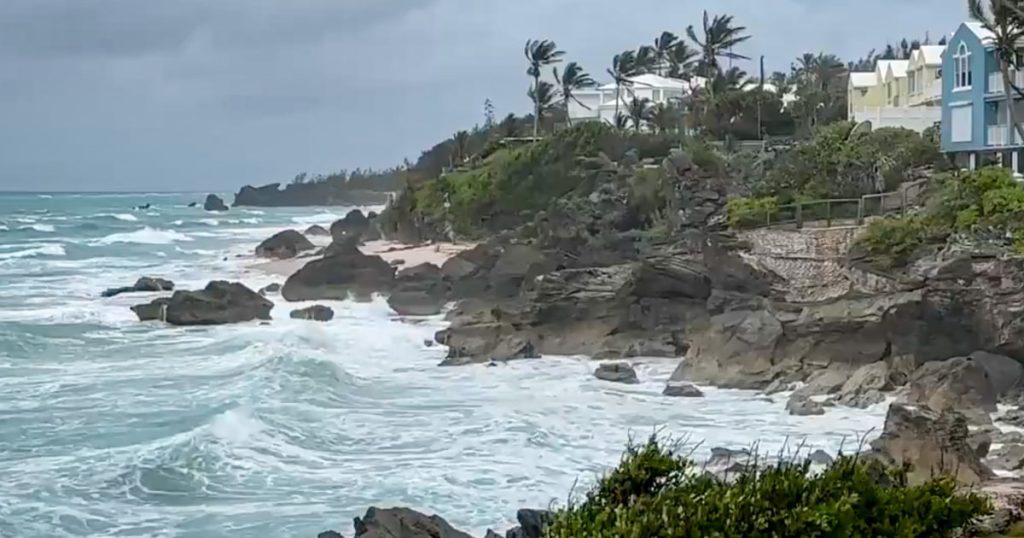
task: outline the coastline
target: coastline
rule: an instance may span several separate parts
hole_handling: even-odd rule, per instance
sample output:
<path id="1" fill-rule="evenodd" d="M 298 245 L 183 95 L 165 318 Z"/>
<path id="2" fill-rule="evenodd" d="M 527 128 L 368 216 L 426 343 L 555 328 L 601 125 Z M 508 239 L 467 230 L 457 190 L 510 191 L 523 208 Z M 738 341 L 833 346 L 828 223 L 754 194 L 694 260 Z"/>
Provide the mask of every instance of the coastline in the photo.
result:
<path id="1" fill-rule="evenodd" d="M 449 259 L 461 252 L 476 247 L 475 243 L 408 244 L 390 241 L 379 240 L 367 242 L 359 247 L 360 251 L 369 256 L 377 255 L 400 269 L 427 263 L 440 267 Z M 281 260 L 268 260 L 253 256 L 247 265 L 248 269 L 285 277 L 291 276 L 306 264 L 318 258 L 314 254 Z M 331 241 L 322 238 L 310 238 L 318 248 L 327 246 Z"/>

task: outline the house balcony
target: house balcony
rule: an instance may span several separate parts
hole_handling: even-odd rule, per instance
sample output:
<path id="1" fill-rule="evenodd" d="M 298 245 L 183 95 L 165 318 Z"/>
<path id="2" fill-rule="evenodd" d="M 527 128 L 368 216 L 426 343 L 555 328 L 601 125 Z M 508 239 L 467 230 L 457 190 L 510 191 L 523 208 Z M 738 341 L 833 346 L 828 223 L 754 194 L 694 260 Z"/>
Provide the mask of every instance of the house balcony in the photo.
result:
<path id="1" fill-rule="evenodd" d="M 988 74 L 987 90 L 986 93 L 990 96 L 1000 96 L 1004 94 L 1005 87 L 1003 81 L 1001 71 L 996 71 Z M 1024 72 L 1014 71 L 1011 74 L 1011 80 L 1013 84 L 1019 88 L 1024 87 Z"/>
<path id="2" fill-rule="evenodd" d="M 986 140 L 987 146 L 994 147 L 1001 147 L 1011 145 L 1007 142 L 1010 138 L 1010 130 L 1008 125 L 1000 124 L 987 126 Z M 1013 133 L 1014 145 L 1022 145 L 1022 141 L 1019 134 L 1014 128 Z"/>

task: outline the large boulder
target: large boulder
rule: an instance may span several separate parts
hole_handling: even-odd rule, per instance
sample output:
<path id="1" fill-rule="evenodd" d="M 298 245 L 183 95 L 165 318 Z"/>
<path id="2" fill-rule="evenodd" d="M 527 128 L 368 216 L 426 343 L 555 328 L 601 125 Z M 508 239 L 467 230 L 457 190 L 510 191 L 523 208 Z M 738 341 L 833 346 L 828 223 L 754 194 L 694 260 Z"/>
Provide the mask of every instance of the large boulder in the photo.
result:
<path id="1" fill-rule="evenodd" d="M 624 363 L 606 363 L 601 365 L 594 371 L 594 376 L 599 379 L 612 382 L 630 384 L 635 384 L 640 382 L 634 368 L 628 364 Z"/>
<path id="2" fill-rule="evenodd" d="M 513 297 L 517 295 L 525 282 L 555 269 L 555 264 L 537 248 L 527 245 L 507 245 L 503 250 L 495 262 L 489 273 L 489 282 L 492 293 L 498 297 Z"/>
<path id="3" fill-rule="evenodd" d="M 308 227 L 303 233 L 308 236 L 330 236 L 331 234 L 329 230 L 320 225 L 315 224 Z"/>
<path id="4" fill-rule="evenodd" d="M 821 415 L 825 414 L 825 410 L 821 404 L 802 395 L 794 393 L 787 403 L 786 409 L 790 415 L 799 416 L 804 416 Z"/>
<path id="5" fill-rule="evenodd" d="M 444 280 L 440 268 L 433 264 L 426 263 L 401 270 L 397 273 L 392 293 L 388 299 L 388 305 L 400 315 L 407 316 L 425 316 L 436 315 L 440 313 L 448 301 L 450 293 L 450 284 Z"/>
<path id="6" fill-rule="evenodd" d="M 960 484 L 975 485 L 994 476 L 991 470 L 981 462 L 977 453 L 969 444 L 969 431 L 966 418 L 955 411 L 938 412 L 924 407 L 894 403 L 889 407 L 882 435 L 871 443 L 873 454 L 886 463 L 907 469 L 910 484 L 920 484 L 938 475 L 948 475 L 954 477 Z"/>
<path id="7" fill-rule="evenodd" d="M 331 321 L 334 316 L 334 311 L 329 307 L 321 305 L 316 305 L 306 308 L 294 310 L 289 314 L 292 319 L 298 319 L 325 322 Z"/>
<path id="8" fill-rule="evenodd" d="M 703 392 L 698 388 L 692 384 L 680 382 L 669 382 L 663 391 L 663 395 L 672 397 L 693 398 L 699 398 L 704 396 Z"/>
<path id="9" fill-rule="evenodd" d="M 729 388 L 756 389 L 764 388 L 771 382 L 772 356 L 779 341 L 783 336 L 782 324 L 768 311 L 729 311 L 711 318 L 709 329 L 694 342 L 685 359 L 671 376 L 671 381 L 691 381 Z"/>
<path id="10" fill-rule="evenodd" d="M 216 211 L 220 212 L 224 211 L 228 211 L 228 207 L 225 203 L 223 199 L 218 196 L 213 194 L 209 194 L 205 200 L 204 205 L 204 209 L 207 211 Z"/>
<path id="11" fill-rule="evenodd" d="M 1007 356 L 981 351 L 971 353 L 970 358 L 979 364 L 985 369 L 998 397 L 1004 396 L 1020 388 L 1024 379 L 1024 366 L 1018 361 Z"/>
<path id="12" fill-rule="evenodd" d="M 177 291 L 169 298 L 161 298 L 147 304 L 138 305 L 131 307 L 141 321 L 161 320 L 173 325 L 214 325 L 245 322 L 256 320 L 269 320 L 273 303 L 241 284 L 222 281 L 212 281 L 201 291 Z"/>
<path id="13" fill-rule="evenodd" d="M 393 283 L 395 271 L 388 263 L 378 256 L 368 256 L 363 254 L 351 243 L 338 246 L 330 250 L 324 258 L 310 262 L 287 279 L 281 291 L 282 295 L 287 301 L 346 300 L 351 296 L 359 300 L 367 300 L 375 293 L 389 291 Z"/>
<path id="14" fill-rule="evenodd" d="M 894 387 L 891 377 L 889 364 L 885 361 L 878 362 L 862 366 L 854 372 L 842 385 L 834 401 L 839 404 L 854 407 L 868 407 L 885 399 L 881 392 L 891 391 Z"/>
<path id="15" fill-rule="evenodd" d="M 109 298 L 125 293 L 151 292 L 170 291 L 174 290 L 174 284 L 172 281 L 160 278 L 145 277 L 141 277 L 131 286 L 107 289 L 102 293 L 102 297 Z"/>
<path id="16" fill-rule="evenodd" d="M 550 511 L 533 509 L 519 509 L 516 516 L 520 526 L 509 530 L 506 534 L 506 538 L 543 538 L 546 527 L 552 523 L 553 515 Z"/>
<path id="17" fill-rule="evenodd" d="M 256 247 L 255 252 L 256 256 L 268 258 L 283 259 L 292 258 L 304 251 L 313 250 L 316 246 L 308 240 L 304 235 L 296 230 L 289 229 L 277 233 L 262 242 Z"/>
<path id="18" fill-rule="evenodd" d="M 933 361 L 925 363 L 911 375 L 904 398 L 907 404 L 924 406 L 939 412 L 950 410 L 962 413 L 973 423 L 991 423 L 989 413 L 996 411 L 996 392 L 989 374 L 980 362 L 968 357 L 960 357 L 942 361 Z"/>
<path id="19" fill-rule="evenodd" d="M 330 226 L 330 235 L 334 241 L 341 241 L 353 237 L 362 238 L 363 234 L 370 228 L 370 221 L 360 209 L 355 209 L 348 212 L 343 218 L 336 221 Z"/>
<path id="20" fill-rule="evenodd" d="M 371 506 L 362 518 L 354 518 L 355 538 L 472 538 L 471 536 L 454 528 L 441 517 L 436 515 L 428 516 L 407 508 L 401 508 L 379 509 Z"/>

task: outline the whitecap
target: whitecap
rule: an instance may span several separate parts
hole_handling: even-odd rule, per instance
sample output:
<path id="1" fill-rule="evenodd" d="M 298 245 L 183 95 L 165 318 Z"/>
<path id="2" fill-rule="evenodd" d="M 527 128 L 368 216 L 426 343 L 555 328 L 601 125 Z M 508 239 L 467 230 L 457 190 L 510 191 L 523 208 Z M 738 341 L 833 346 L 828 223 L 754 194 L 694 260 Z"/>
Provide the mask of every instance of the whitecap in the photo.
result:
<path id="1" fill-rule="evenodd" d="M 123 221 L 132 222 L 138 221 L 138 218 L 134 215 L 126 213 L 119 214 L 105 214 L 100 216 L 106 216 L 111 217 L 117 220 Z"/>
<path id="2" fill-rule="evenodd" d="M 182 220 L 176 220 L 171 223 L 171 224 L 175 226 L 180 226 L 184 225 L 184 221 Z"/>
<path id="3" fill-rule="evenodd" d="M 6 225 L 0 224 L 0 231 L 9 231 L 10 228 Z"/>
<path id="4" fill-rule="evenodd" d="M 205 218 L 199 220 L 199 222 L 206 224 L 210 226 L 218 226 L 220 223 L 217 219 Z"/>
<path id="5" fill-rule="evenodd" d="M 342 218 L 344 216 L 338 214 L 326 212 L 322 212 L 314 215 L 298 217 L 291 218 L 291 221 L 297 224 L 320 224 L 331 223 Z"/>
<path id="6" fill-rule="evenodd" d="M 190 241 L 193 239 L 185 234 L 173 231 L 144 227 L 144 228 L 131 232 L 111 234 L 94 242 L 95 245 L 108 245 L 116 243 L 159 244 L 168 244 L 179 241 Z"/>
<path id="7" fill-rule="evenodd" d="M 0 259 L 12 259 L 41 256 L 65 256 L 66 252 L 62 244 L 48 244 L 48 245 L 22 250 L 12 252 L 0 253 Z"/>
<path id="8" fill-rule="evenodd" d="M 258 215 L 264 215 L 265 213 L 264 211 L 247 209 L 242 211 L 249 214 Z"/>
<path id="9" fill-rule="evenodd" d="M 240 444 L 245 443 L 265 428 L 257 418 L 252 416 L 251 412 L 246 408 L 239 408 L 227 411 L 215 417 L 210 426 L 211 433 L 218 438 L 229 443 Z"/>
<path id="10" fill-rule="evenodd" d="M 48 199 L 52 199 L 53 197 L 52 195 L 48 195 L 42 194 L 37 196 L 39 197 L 37 198 Z"/>
<path id="11" fill-rule="evenodd" d="M 18 229 L 27 230 L 33 230 L 39 232 L 47 233 L 51 233 L 55 232 L 55 228 L 53 225 L 45 224 L 32 224 L 34 225 L 23 226 Z"/>

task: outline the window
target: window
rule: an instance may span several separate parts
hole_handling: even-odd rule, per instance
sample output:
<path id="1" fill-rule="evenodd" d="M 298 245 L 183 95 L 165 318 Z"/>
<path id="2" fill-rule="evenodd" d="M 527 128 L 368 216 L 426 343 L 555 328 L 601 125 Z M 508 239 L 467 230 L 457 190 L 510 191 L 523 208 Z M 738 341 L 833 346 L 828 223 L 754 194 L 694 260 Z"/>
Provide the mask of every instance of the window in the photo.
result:
<path id="1" fill-rule="evenodd" d="M 972 139 L 972 128 L 973 110 L 971 106 L 960 106 L 951 109 L 951 142 L 970 142 Z"/>
<path id="2" fill-rule="evenodd" d="M 662 91 L 657 89 L 653 91 L 653 98 L 652 100 L 657 103 L 661 101 L 662 97 Z"/>
<path id="3" fill-rule="evenodd" d="M 954 72 L 954 90 L 969 89 L 972 85 L 972 73 L 970 64 L 971 54 L 965 43 L 961 42 L 956 52 L 953 56 Z"/>

